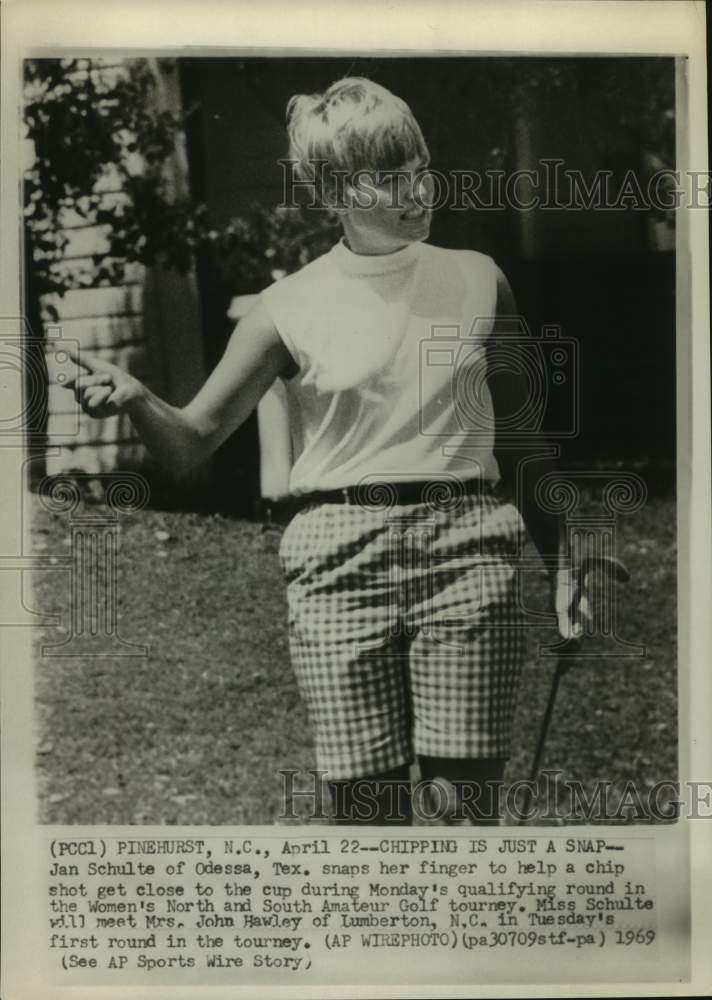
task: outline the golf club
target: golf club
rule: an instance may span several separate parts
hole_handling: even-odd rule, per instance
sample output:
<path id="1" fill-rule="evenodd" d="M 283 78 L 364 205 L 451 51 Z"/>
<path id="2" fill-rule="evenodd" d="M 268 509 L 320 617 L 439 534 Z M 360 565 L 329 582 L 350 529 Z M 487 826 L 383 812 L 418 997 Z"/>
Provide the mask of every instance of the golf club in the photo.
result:
<path id="1" fill-rule="evenodd" d="M 524 825 L 527 821 L 526 817 L 531 803 L 533 785 L 537 777 L 558 690 L 561 679 L 573 664 L 575 658 L 562 651 L 558 655 L 553 679 L 528 782 L 525 788 L 524 805 L 518 825 Z M 586 587 L 589 574 L 598 571 L 604 573 L 609 582 L 622 583 L 628 582 L 630 578 L 629 572 L 619 560 L 611 557 L 588 555 L 582 559 L 576 571 L 572 607 L 577 608 Z M 566 640 L 565 648 L 578 648 L 579 639 Z"/>

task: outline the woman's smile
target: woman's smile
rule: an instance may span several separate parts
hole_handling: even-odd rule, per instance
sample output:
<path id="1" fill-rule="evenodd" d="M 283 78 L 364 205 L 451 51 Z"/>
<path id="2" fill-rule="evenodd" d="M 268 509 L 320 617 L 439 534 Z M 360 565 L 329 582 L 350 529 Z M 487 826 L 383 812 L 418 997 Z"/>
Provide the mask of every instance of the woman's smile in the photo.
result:
<path id="1" fill-rule="evenodd" d="M 426 212 L 424 208 L 419 206 L 417 206 L 408 210 L 401 215 L 401 219 L 408 221 L 414 221 L 419 220 L 425 216 Z"/>

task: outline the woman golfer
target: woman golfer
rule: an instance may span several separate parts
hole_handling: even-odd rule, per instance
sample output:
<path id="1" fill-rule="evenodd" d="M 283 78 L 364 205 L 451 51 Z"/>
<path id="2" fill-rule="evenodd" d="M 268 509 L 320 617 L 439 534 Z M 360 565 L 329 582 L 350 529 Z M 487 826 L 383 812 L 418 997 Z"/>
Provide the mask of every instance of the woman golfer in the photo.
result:
<path id="1" fill-rule="evenodd" d="M 525 523 L 549 567 L 561 635 L 575 635 L 569 573 L 556 563 L 560 541 L 557 520 L 522 497 L 521 511 L 500 493 L 501 470 L 494 453 L 498 414 L 519 412 L 527 390 L 514 370 L 487 382 L 486 353 L 496 318 L 516 314 L 508 283 L 491 259 L 477 252 L 448 250 L 427 244 L 433 198 L 427 145 L 408 105 L 381 86 L 360 77 L 335 82 L 323 95 L 292 97 L 287 110 L 290 152 L 298 177 L 312 183 L 320 200 L 339 216 L 344 236 L 332 250 L 266 289 L 239 323 L 220 362 L 196 397 L 183 409 L 167 404 L 118 367 L 86 357 L 72 386 L 86 414 L 99 418 L 126 411 L 148 449 L 174 472 L 202 462 L 246 419 L 277 377 L 287 386 L 294 457 L 289 489 L 299 509 L 281 539 L 280 556 L 288 591 L 290 646 L 294 670 L 314 728 L 318 767 L 326 772 L 337 822 L 410 822 L 409 795 L 409 766 L 417 759 L 422 780 L 446 779 L 459 793 L 460 810 L 476 822 L 496 815 L 491 791 L 501 779 L 509 748 L 522 654 L 522 614 L 517 595 L 516 561 Z"/>

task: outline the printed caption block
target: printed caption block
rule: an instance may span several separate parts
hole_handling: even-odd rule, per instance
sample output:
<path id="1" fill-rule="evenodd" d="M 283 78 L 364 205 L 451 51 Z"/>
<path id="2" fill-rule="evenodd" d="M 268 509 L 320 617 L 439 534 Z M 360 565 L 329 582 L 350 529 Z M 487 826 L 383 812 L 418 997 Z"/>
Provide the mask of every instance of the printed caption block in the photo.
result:
<path id="1" fill-rule="evenodd" d="M 591 836 L 560 833 L 517 838 L 507 835 L 437 837 L 387 836 L 375 835 L 309 837 L 259 832 L 253 836 L 57 838 L 47 842 L 47 978 L 64 985 L 160 983 L 296 983 L 375 982 L 468 982 L 476 970 L 479 981 L 508 981 L 508 962 L 524 958 L 532 972 L 550 982 L 600 980 L 602 959 L 610 976 L 635 980 L 633 955 L 645 960 L 648 979 L 655 975 L 659 938 L 654 836 L 625 832 Z"/>

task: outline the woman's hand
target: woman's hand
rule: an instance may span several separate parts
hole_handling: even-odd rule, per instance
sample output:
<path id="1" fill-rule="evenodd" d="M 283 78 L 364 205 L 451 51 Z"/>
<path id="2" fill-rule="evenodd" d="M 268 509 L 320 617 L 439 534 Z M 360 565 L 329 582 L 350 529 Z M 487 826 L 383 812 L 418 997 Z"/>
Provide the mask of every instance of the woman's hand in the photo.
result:
<path id="1" fill-rule="evenodd" d="M 175 406 L 160 398 L 141 382 L 117 366 L 94 357 L 79 356 L 67 349 L 68 354 L 78 367 L 77 373 L 63 384 L 73 391 L 84 412 L 97 419 L 121 413 L 127 413 L 138 435 L 157 461 L 174 475 L 178 475 L 205 461 L 249 415 L 275 379 L 294 363 L 263 304 L 258 300 L 240 322 L 230 339 L 222 358 L 194 399 L 185 406 Z"/>
<path id="2" fill-rule="evenodd" d="M 119 367 L 106 361 L 83 354 L 80 359 L 70 348 L 66 352 L 77 367 L 76 374 L 63 383 L 63 387 L 72 390 L 84 413 L 96 419 L 101 419 L 124 412 L 129 404 L 143 394 L 144 390 L 142 383 Z"/>
<path id="3" fill-rule="evenodd" d="M 561 568 L 550 575 L 550 582 L 552 603 L 557 616 L 558 629 L 561 636 L 567 640 L 575 640 L 580 638 L 583 633 L 583 622 L 589 623 L 592 619 L 589 603 L 586 596 L 583 592 L 581 574 L 571 568 Z"/>

